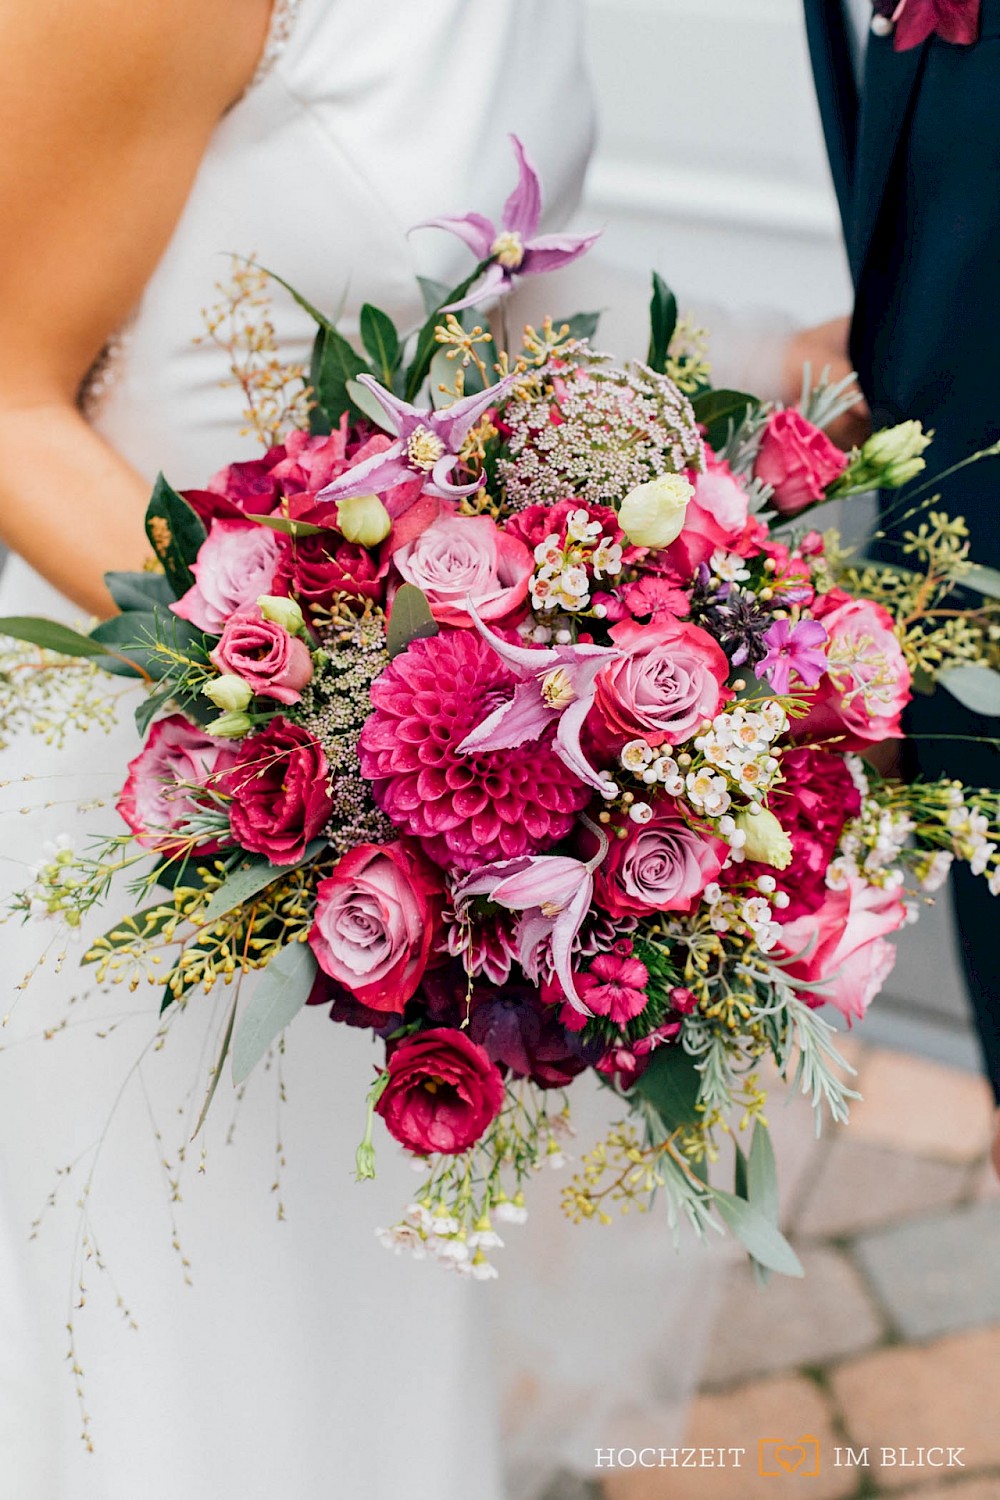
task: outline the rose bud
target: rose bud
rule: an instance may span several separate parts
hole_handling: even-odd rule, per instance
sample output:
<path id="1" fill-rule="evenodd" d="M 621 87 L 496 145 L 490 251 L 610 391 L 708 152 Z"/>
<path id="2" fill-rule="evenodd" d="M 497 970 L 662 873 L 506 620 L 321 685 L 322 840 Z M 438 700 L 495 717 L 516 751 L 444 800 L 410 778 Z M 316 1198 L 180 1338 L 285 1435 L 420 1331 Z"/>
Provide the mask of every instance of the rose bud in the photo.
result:
<path id="1" fill-rule="evenodd" d="M 258 597 L 256 603 L 264 618 L 283 627 L 290 635 L 297 636 L 304 634 L 305 625 L 302 611 L 296 600 L 282 596 L 265 594 Z"/>
<path id="2" fill-rule="evenodd" d="M 246 713 L 233 711 L 225 713 L 206 727 L 206 733 L 219 738 L 243 738 L 252 728 L 253 721 Z"/>
<path id="3" fill-rule="evenodd" d="M 772 812 L 762 807 L 754 811 L 741 811 L 735 815 L 736 826 L 747 836 L 743 848 L 746 859 L 768 865 L 780 871 L 786 869 L 793 859 L 793 847 L 789 835 Z"/>
<path id="4" fill-rule="evenodd" d="M 227 712 L 245 710 L 253 696 L 253 690 L 244 679 L 234 674 L 225 673 L 205 684 L 201 692 L 218 708 Z"/>
<path id="5" fill-rule="evenodd" d="M 619 523 L 631 542 L 638 546 L 654 549 L 664 549 L 677 539 L 683 528 L 689 502 L 694 493 L 694 488 L 688 479 L 681 475 L 667 474 L 632 489 L 619 508 Z"/>
<path id="6" fill-rule="evenodd" d="M 374 494 L 346 498 L 339 502 L 337 509 L 337 525 L 344 538 L 349 542 L 369 548 L 377 547 L 389 534 L 392 528 L 392 521 L 382 501 Z"/>

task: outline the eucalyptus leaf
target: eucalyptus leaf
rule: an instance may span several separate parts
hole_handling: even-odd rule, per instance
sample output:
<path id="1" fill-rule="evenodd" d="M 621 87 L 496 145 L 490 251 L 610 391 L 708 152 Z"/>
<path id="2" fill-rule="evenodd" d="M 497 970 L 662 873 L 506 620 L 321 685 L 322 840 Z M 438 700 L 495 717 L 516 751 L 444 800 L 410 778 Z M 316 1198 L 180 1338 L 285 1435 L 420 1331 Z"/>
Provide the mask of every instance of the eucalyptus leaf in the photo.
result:
<path id="1" fill-rule="evenodd" d="M 247 519 L 274 531 L 294 538 L 321 534 L 325 530 L 329 529 L 307 522 L 280 515 L 255 515 L 248 515 Z"/>
<path id="2" fill-rule="evenodd" d="M 768 1129 L 759 1120 L 755 1123 L 748 1162 L 748 1195 L 750 1203 L 773 1223 L 777 1224 L 779 1217 L 779 1195 L 776 1159 Z"/>
<path id="3" fill-rule="evenodd" d="M 0 618 L 0 634 L 52 651 L 64 656 L 97 658 L 105 655 L 104 650 L 89 637 L 59 623 L 42 617 L 16 616 Z"/>
<path id="4" fill-rule="evenodd" d="M 152 605 L 169 606 L 177 597 L 166 575 L 158 572 L 133 572 L 113 571 L 104 574 L 104 581 L 113 600 L 121 611 L 148 611 Z"/>
<path id="5" fill-rule="evenodd" d="M 281 950 L 264 969 L 255 987 L 234 1039 L 232 1050 L 233 1081 L 238 1086 L 243 1083 L 280 1034 L 305 1004 L 313 985 L 318 968 L 316 958 L 307 943 L 296 942 Z"/>
<path id="6" fill-rule="evenodd" d="M 398 333 L 392 321 L 385 312 L 365 302 L 360 311 L 360 332 L 363 345 L 374 364 L 384 385 L 391 388 L 393 375 L 400 361 L 402 352 Z"/>
<path id="7" fill-rule="evenodd" d="M 194 578 L 189 565 L 194 562 L 207 534 L 203 523 L 189 504 L 169 484 L 161 473 L 156 479 L 145 517 L 145 530 L 155 553 L 175 594 L 179 598 L 194 584 Z"/>
<path id="8" fill-rule="evenodd" d="M 976 564 L 959 579 L 960 587 L 973 589 L 980 593 L 992 598 L 1000 599 L 1000 571 L 983 565 Z"/>
<path id="9" fill-rule="evenodd" d="M 288 865 L 276 866 L 267 861 L 240 867 L 215 891 L 201 919 L 202 925 L 209 926 L 245 903 L 293 870 L 311 862 L 327 847 L 324 838 L 311 841 L 300 859 Z"/>
<path id="10" fill-rule="evenodd" d="M 949 692 L 965 707 L 975 713 L 989 717 L 1000 716 L 1000 673 L 988 667 L 970 664 L 951 668 L 938 674 L 937 683 Z"/>
<path id="11" fill-rule="evenodd" d="M 433 617 L 426 597 L 420 589 L 408 583 L 403 583 L 393 598 L 387 633 L 387 648 L 389 656 L 393 658 L 403 652 L 413 640 L 436 636 L 440 629 Z"/>
<path id="12" fill-rule="evenodd" d="M 651 368 L 661 373 L 665 372 L 669 351 L 669 347 L 675 331 L 678 317 L 678 307 L 676 298 L 661 276 L 653 272 L 653 293 L 650 305 L 650 338 L 647 362 Z"/>
<path id="13" fill-rule="evenodd" d="M 788 1276 L 801 1277 L 805 1274 L 801 1263 L 791 1246 L 775 1225 L 753 1204 L 715 1187 L 711 1193 L 720 1216 L 729 1229 L 761 1266 Z"/>
<path id="14" fill-rule="evenodd" d="M 649 1064 L 635 1085 L 635 1090 L 645 1098 L 658 1113 L 668 1131 L 672 1131 L 697 1120 L 696 1107 L 700 1091 L 701 1077 L 694 1058 L 680 1046 L 665 1046 L 655 1050 Z"/>
<path id="15" fill-rule="evenodd" d="M 741 1199 L 749 1201 L 749 1188 L 748 1167 L 747 1158 L 735 1136 L 733 1142 L 735 1155 L 734 1188 L 735 1195 Z"/>

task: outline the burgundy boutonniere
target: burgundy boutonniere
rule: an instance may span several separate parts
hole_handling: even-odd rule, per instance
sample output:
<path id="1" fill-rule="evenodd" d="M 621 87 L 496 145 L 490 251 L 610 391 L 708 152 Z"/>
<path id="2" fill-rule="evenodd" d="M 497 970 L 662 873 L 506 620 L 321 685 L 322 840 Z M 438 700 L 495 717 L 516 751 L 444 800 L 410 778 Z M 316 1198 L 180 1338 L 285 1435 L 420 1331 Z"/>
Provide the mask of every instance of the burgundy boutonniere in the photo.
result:
<path id="1" fill-rule="evenodd" d="M 894 29 L 895 51 L 906 51 L 921 44 L 935 34 L 947 42 L 958 45 L 969 45 L 978 40 L 981 0 L 874 0 L 875 28 L 883 35 Z"/>

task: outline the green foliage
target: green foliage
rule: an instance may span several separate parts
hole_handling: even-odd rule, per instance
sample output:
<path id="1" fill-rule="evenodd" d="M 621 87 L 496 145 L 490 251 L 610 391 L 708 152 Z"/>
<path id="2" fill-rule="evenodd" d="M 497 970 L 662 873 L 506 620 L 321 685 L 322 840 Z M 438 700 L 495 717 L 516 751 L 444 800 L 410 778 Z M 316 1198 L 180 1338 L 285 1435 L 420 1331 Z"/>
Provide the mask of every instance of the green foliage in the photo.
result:
<path id="1" fill-rule="evenodd" d="M 157 478 L 145 517 L 145 529 L 150 542 L 176 597 L 180 597 L 194 584 L 194 578 L 190 568 L 206 536 L 205 527 L 194 511 L 160 474 Z"/>
<path id="2" fill-rule="evenodd" d="M 670 345 L 677 325 L 678 307 L 676 298 L 659 273 L 653 272 L 653 291 L 650 307 L 650 338 L 647 361 L 650 367 L 659 373 L 665 373 Z"/>
<path id="3" fill-rule="evenodd" d="M 366 302 L 362 307 L 360 315 L 360 330 L 362 342 L 373 363 L 381 383 L 391 390 L 394 375 L 402 359 L 402 348 L 397 330 L 391 319 L 384 312 Z"/>
<path id="4" fill-rule="evenodd" d="M 420 589 L 406 582 L 398 590 L 393 600 L 387 635 L 387 646 L 389 657 L 393 658 L 405 650 L 412 640 L 437 636 L 439 628 L 433 617 L 426 597 Z"/>
<path id="5" fill-rule="evenodd" d="M 116 605 L 123 611 L 147 611 L 153 606 L 160 605 L 165 607 L 176 601 L 177 597 L 167 577 L 160 572 L 123 572 L 113 571 L 104 574 L 104 582 Z"/>
<path id="6" fill-rule="evenodd" d="M 209 926 L 235 910 L 275 882 L 284 878 L 292 871 L 310 863 L 318 857 L 326 847 L 325 839 L 316 839 L 311 842 L 300 859 L 289 865 L 277 866 L 265 861 L 241 866 L 231 873 L 214 893 L 200 919 L 202 925 Z"/>
<path id="7" fill-rule="evenodd" d="M 707 391 L 695 397 L 692 403 L 696 419 L 706 428 L 706 442 L 717 451 L 721 450 L 729 435 L 730 424 L 738 424 L 750 413 L 758 409 L 760 404 L 756 397 L 743 392 L 725 389 Z"/>
<path id="8" fill-rule="evenodd" d="M 701 1081 L 695 1059 L 679 1045 L 668 1045 L 656 1049 L 648 1066 L 635 1085 L 635 1091 L 653 1107 L 668 1133 L 698 1122 L 697 1107 Z"/>
<path id="9" fill-rule="evenodd" d="M 410 402 L 415 401 L 427 377 L 437 348 L 436 329 L 443 320 L 445 308 L 464 297 L 490 264 L 485 260 L 478 264 L 470 276 L 442 297 L 440 302 L 433 308 L 419 332 L 414 356 L 407 370 L 404 391 L 405 399 Z"/>
<path id="10" fill-rule="evenodd" d="M 602 313 L 601 311 L 582 312 L 565 319 L 553 318 L 553 325 L 556 329 L 560 329 L 564 326 L 568 328 L 567 338 L 574 340 L 588 340 L 593 338 L 597 331 Z"/>
<path id="11" fill-rule="evenodd" d="M 975 713 L 985 716 L 1000 716 L 1000 673 L 984 665 L 971 664 L 951 667 L 937 675 L 937 682 L 956 698 L 962 705 Z"/>
<path id="12" fill-rule="evenodd" d="M 263 971 L 255 987 L 234 1039 L 232 1050 L 233 1081 L 238 1086 L 242 1084 L 279 1035 L 306 1003 L 318 970 L 316 959 L 307 943 L 297 941 L 285 948 L 275 956 Z"/>
<path id="13" fill-rule="evenodd" d="M 775 1224 L 753 1202 L 715 1187 L 711 1191 L 715 1206 L 724 1223 L 749 1252 L 753 1260 L 769 1270 L 793 1277 L 803 1277 L 804 1270 L 795 1252 Z"/>
<path id="14" fill-rule="evenodd" d="M 61 624 L 41 617 L 0 617 L 0 633 L 67 657 L 79 657 L 98 658 L 106 654 L 92 639 Z"/>

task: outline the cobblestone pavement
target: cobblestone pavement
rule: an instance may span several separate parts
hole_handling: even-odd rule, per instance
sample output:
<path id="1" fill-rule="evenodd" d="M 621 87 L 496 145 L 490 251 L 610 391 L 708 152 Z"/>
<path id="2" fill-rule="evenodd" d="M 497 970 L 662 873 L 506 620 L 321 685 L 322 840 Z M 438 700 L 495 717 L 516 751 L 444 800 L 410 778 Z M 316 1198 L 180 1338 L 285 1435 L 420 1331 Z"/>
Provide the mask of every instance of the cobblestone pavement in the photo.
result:
<path id="1" fill-rule="evenodd" d="M 986 1162 L 993 1115 L 989 1090 L 978 1076 L 898 1052 L 850 1045 L 863 1097 L 847 1127 L 813 1138 L 810 1107 L 798 1099 L 770 1114 L 784 1187 L 784 1223 L 807 1269 L 804 1282 L 777 1278 L 761 1293 L 743 1264 L 731 1267 L 697 1399 L 689 1415 L 686 1443 L 696 1449 L 746 1448 L 742 1466 L 617 1470 L 604 1485 L 566 1485 L 566 1500 L 868 1500 L 1000 1500 L 1000 1188 Z M 760 1475 L 760 1441 L 771 1441 L 764 1458 L 774 1475 Z M 818 1444 L 818 1473 L 813 1473 L 813 1444 Z"/>

